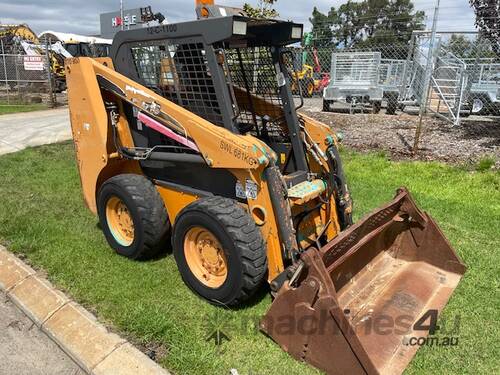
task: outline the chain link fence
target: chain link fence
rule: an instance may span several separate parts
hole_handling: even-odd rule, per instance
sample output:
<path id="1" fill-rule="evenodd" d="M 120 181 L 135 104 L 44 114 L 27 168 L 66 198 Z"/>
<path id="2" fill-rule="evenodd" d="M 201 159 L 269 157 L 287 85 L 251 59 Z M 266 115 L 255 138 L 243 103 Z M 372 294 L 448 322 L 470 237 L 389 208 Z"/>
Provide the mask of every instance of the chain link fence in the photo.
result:
<path id="1" fill-rule="evenodd" d="M 296 59 L 291 87 L 296 95 L 300 93 L 305 97 L 315 97 L 323 99 L 323 111 L 339 110 L 352 112 L 365 112 L 394 114 L 402 112 L 417 114 L 420 108 L 455 125 L 468 116 L 500 116 L 500 52 L 487 40 L 474 32 L 454 33 L 438 33 L 436 38 L 432 40 L 430 32 L 417 31 L 413 33 L 408 43 L 376 44 L 358 48 L 342 48 L 322 45 L 301 47 L 292 49 Z M 64 59 L 51 51 L 55 48 L 48 41 L 46 45 L 30 45 L 28 54 L 25 47 L 19 45 L 14 49 L 0 45 L 0 104 L 23 104 L 41 103 L 55 107 L 57 100 L 57 93 L 65 90 L 64 71 Z"/>
<path id="2" fill-rule="evenodd" d="M 491 43 L 476 33 L 469 32 L 459 33 L 438 33 L 436 38 L 432 40 L 430 32 L 414 32 L 408 43 L 377 45 L 362 48 L 302 47 L 294 49 L 296 55 L 302 64 L 296 71 L 295 77 L 299 82 L 304 96 L 314 96 L 323 99 L 323 110 L 347 110 L 351 113 L 367 111 L 377 113 L 384 109 L 389 114 L 395 114 L 402 111 L 417 115 L 422 104 L 425 111 L 456 125 L 466 116 L 500 116 L 500 56 Z"/>
<path id="3" fill-rule="evenodd" d="M 7 48 L 0 42 L 0 105 L 15 105 L 42 104 L 53 107 L 57 104 L 55 89 L 56 84 L 51 62 L 50 57 L 46 52 L 46 46 L 35 46 L 41 54 L 27 54 L 21 51 L 9 49 L 7 54 Z"/>

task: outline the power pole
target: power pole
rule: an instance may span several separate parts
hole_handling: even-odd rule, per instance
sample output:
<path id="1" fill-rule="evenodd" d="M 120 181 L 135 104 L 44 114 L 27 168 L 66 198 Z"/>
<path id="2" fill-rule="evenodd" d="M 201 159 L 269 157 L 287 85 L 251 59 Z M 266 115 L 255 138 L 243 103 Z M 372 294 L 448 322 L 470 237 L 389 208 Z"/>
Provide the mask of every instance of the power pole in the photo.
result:
<path id="1" fill-rule="evenodd" d="M 427 57 L 426 70 L 421 101 L 420 105 L 419 116 L 419 122 L 417 126 L 415 136 L 413 148 L 413 153 L 416 153 L 418 150 L 418 146 L 421 137 L 423 125 L 423 117 L 427 111 L 427 107 L 428 95 L 430 90 L 431 84 L 434 56 L 434 47 L 435 43 L 437 26 L 439 14 L 440 0 L 436 0 L 436 6 L 434 12 L 433 22 L 432 27 L 431 36 L 429 44 L 429 49 Z"/>

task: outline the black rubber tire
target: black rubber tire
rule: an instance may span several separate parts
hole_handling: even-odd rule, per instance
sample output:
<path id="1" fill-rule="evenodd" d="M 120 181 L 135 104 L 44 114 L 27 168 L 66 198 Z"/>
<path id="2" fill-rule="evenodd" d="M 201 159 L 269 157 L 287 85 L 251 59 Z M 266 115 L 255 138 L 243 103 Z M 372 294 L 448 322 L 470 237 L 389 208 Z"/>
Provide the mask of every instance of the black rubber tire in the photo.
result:
<path id="1" fill-rule="evenodd" d="M 387 107 L 386 110 L 386 114 L 391 115 L 395 115 L 398 108 L 398 97 L 396 96 L 392 96 L 392 95 L 388 97 Z"/>
<path id="2" fill-rule="evenodd" d="M 60 93 L 66 90 L 67 90 L 67 84 L 65 79 L 56 79 L 55 82 L 55 92 Z"/>
<path id="3" fill-rule="evenodd" d="M 330 106 L 332 103 L 333 102 L 325 99 L 323 99 L 323 107 L 322 111 L 325 112 L 331 112 L 331 108 Z"/>
<path id="4" fill-rule="evenodd" d="M 239 304 L 253 295 L 259 288 L 267 273 L 267 264 L 266 247 L 260 231 L 247 211 L 234 200 L 221 197 L 201 198 L 186 207 L 177 216 L 173 230 L 172 244 L 174 256 L 180 273 L 187 286 L 193 291 L 213 304 L 226 306 Z M 219 241 L 226 255 L 228 272 L 226 279 L 219 288 L 210 288 L 199 281 L 191 271 L 186 261 L 184 250 L 184 238 L 189 229 L 195 226 L 201 226 L 210 231 Z"/>
<path id="5" fill-rule="evenodd" d="M 109 244 L 118 254 L 133 259 L 144 259 L 152 257 L 167 246 L 170 232 L 170 225 L 163 200 L 152 182 L 143 176 L 132 174 L 121 174 L 111 178 L 104 183 L 99 191 L 97 201 L 98 213 L 102 229 Z M 106 217 L 106 205 L 109 199 L 114 196 L 119 197 L 127 207 L 134 224 L 134 241 L 128 246 L 124 246 L 115 239 L 109 228 Z"/>
<path id="6" fill-rule="evenodd" d="M 484 116 L 491 115 L 493 111 L 491 111 L 492 104 L 490 100 L 485 96 L 478 96 L 473 98 L 471 102 L 471 111 L 470 111 L 472 115 L 480 116 Z M 473 107 L 473 104 L 475 100 L 479 100 L 481 101 L 483 105 L 480 111 L 476 112 L 472 111 Z"/>
<path id="7" fill-rule="evenodd" d="M 382 102 L 380 101 L 373 101 L 372 104 L 372 112 L 373 114 L 377 114 L 380 113 L 382 105 Z"/>

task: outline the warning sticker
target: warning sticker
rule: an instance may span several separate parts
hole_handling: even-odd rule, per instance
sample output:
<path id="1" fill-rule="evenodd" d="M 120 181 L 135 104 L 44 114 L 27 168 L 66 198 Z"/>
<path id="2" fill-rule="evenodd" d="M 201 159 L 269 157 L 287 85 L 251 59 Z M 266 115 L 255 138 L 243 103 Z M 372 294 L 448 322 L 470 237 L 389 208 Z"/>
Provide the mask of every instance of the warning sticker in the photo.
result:
<path id="1" fill-rule="evenodd" d="M 42 71 L 44 70 L 44 66 L 43 57 L 41 56 L 24 56 L 24 69 L 28 71 Z"/>

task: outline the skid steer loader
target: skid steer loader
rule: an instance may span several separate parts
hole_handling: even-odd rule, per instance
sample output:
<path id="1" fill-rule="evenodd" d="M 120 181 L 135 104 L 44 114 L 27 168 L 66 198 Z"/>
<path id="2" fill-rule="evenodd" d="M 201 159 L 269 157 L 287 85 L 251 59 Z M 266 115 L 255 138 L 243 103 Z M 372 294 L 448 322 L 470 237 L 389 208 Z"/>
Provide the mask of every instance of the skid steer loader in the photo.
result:
<path id="1" fill-rule="evenodd" d="M 133 259 L 151 256 L 171 242 L 174 256 L 183 279 L 194 292 L 215 305 L 235 305 L 247 299 L 267 280 L 275 298 L 260 328 L 296 359 L 305 361 L 331 374 L 401 373 L 415 353 L 417 347 L 404 345 L 407 337 L 428 335 L 413 324 L 429 311 L 441 311 L 466 269 L 430 216 L 418 209 L 406 189 L 399 189 L 393 201 L 353 225 L 351 199 L 338 150 L 336 134 L 327 126 L 299 113 L 290 86 L 293 67 L 286 46 L 301 41 L 303 28 L 300 24 L 232 15 L 120 32 L 114 38 L 110 58 L 74 58 L 66 61 L 72 129 L 84 198 L 90 210 L 98 215 L 106 240 L 117 253 Z M 406 322 L 406 331 L 394 330 L 382 335 L 368 328 L 381 317 Z M 291 322 L 287 329 L 282 329 L 282 321 Z"/>

